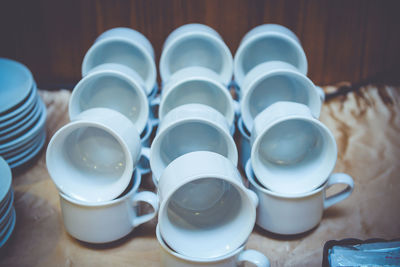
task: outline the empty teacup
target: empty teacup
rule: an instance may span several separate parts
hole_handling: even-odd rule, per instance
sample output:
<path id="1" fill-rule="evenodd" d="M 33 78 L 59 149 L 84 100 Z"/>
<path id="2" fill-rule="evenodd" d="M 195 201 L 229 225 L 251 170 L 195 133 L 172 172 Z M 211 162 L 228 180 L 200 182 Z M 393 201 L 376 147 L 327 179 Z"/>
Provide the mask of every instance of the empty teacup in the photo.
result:
<path id="1" fill-rule="evenodd" d="M 72 121 L 57 131 L 49 142 L 46 155 L 46 162 L 49 173 L 57 188 L 66 195 L 81 201 L 94 202 L 109 201 L 120 195 L 128 185 L 135 167 L 139 159 L 142 147 L 138 131 L 130 120 L 117 111 L 105 108 L 93 108 L 85 111 L 80 114 Z"/>
<path id="2" fill-rule="evenodd" d="M 333 170 L 337 159 L 337 148 L 335 140 L 330 130 L 318 120 L 313 117 L 309 108 L 302 104 L 291 102 L 278 102 L 268 107 L 256 117 L 251 135 L 251 161 L 256 175 L 261 184 L 272 191 L 288 194 L 299 194 L 308 192 L 315 189 L 324 184 Z"/>
<path id="3" fill-rule="evenodd" d="M 255 221 L 257 201 L 256 195 L 242 184 L 241 176 L 236 167 L 229 159 L 217 153 L 206 151 L 196 151 L 181 156 L 174 160 L 166 167 L 159 180 L 158 189 L 161 204 L 158 219 L 161 234 L 166 243 L 178 253 L 186 256 L 200 258 L 212 258 L 221 257 L 236 250 L 245 244 L 252 231 Z"/>
<path id="4" fill-rule="evenodd" d="M 244 245 L 234 251 L 222 256 L 215 258 L 199 258 L 186 256 L 178 253 L 172 250 L 164 241 L 161 235 L 158 224 L 156 230 L 156 235 L 160 246 L 161 258 L 161 266 L 168 267 L 193 267 L 197 266 L 218 267 L 226 267 L 239 266 L 246 262 L 251 263 L 258 267 L 268 267 L 270 266 L 268 258 L 264 255 L 257 251 L 253 250 L 245 250 Z"/>
<path id="5" fill-rule="evenodd" d="M 224 115 L 230 127 L 233 125 L 235 114 L 235 106 L 232 97 L 226 87 L 222 82 L 220 77 L 212 70 L 202 67 L 188 67 L 175 72 L 163 88 L 161 98 L 159 110 L 159 117 L 161 121 L 168 112 L 177 107 L 186 104 L 195 103 L 207 105 L 215 109 Z"/>
<path id="6" fill-rule="evenodd" d="M 317 226 L 321 220 L 324 210 L 341 201 L 349 197 L 353 190 L 354 186 L 353 180 L 349 175 L 342 173 L 331 174 L 323 185 L 311 191 L 295 195 L 290 195 L 274 192 L 266 188 L 259 182 L 258 178 L 254 175 L 250 160 L 249 160 L 246 166 L 246 175 L 250 185 L 250 189 L 254 191 L 258 196 L 259 200 L 259 204 L 257 208 L 257 225 L 270 232 L 287 235 L 297 234 L 305 232 Z M 326 197 L 326 193 L 327 189 L 336 184 L 342 184 L 346 185 L 345 189 L 333 195 Z"/>
<path id="7" fill-rule="evenodd" d="M 82 76 L 85 76 L 97 66 L 106 63 L 115 63 L 124 65 L 134 70 L 141 77 L 144 82 L 147 95 L 151 94 L 151 93 L 156 86 L 156 79 L 157 73 L 154 58 L 154 51 L 152 45 L 144 35 L 132 29 L 120 27 L 107 30 L 101 34 L 87 52 L 83 60 L 82 67 Z"/>
<path id="8" fill-rule="evenodd" d="M 204 67 L 214 71 L 219 75 L 222 82 L 226 86 L 231 82 L 233 70 L 233 61 L 231 52 L 219 34 L 211 28 L 202 24 L 186 24 L 174 30 L 167 38 L 164 44 L 160 60 L 160 74 L 163 84 L 166 83 L 175 72 L 181 69 L 192 66 Z"/>
<path id="9" fill-rule="evenodd" d="M 158 180 L 166 166 L 175 159 L 184 154 L 195 151 L 213 151 L 227 157 L 236 167 L 238 159 L 238 153 L 227 122 L 224 116 L 214 109 L 208 106 L 200 104 L 187 104 L 177 107 L 169 112 L 160 123 L 156 135 L 151 146 L 150 161 L 151 169 L 156 182 Z"/>
<path id="10" fill-rule="evenodd" d="M 144 130 L 149 116 L 149 106 L 142 78 L 133 70 L 123 65 L 112 63 L 106 63 L 93 68 L 89 74 L 82 78 L 75 87 L 71 95 L 69 103 L 69 116 L 72 121 L 83 111 L 91 108 L 100 107 L 109 108 L 118 111 L 130 119 L 140 133 Z"/>
<path id="11" fill-rule="evenodd" d="M 260 64 L 255 67 L 246 75 L 241 88 L 241 114 L 244 123 L 248 129 L 252 129 L 254 119 L 259 113 L 272 104 L 281 101 L 287 101 L 301 103 L 305 105 L 310 109 L 312 114 L 315 118 L 319 118 L 322 102 L 323 95 L 319 95 L 321 91 L 317 89 L 313 82 L 300 72 L 293 66 L 285 62 L 279 61 L 268 61 L 268 62 Z"/>
<path id="12" fill-rule="evenodd" d="M 269 61 L 283 61 L 292 65 L 298 69 L 300 73 L 307 75 L 307 59 L 299 40 L 294 33 L 284 26 L 273 24 L 265 24 L 256 27 L 249 31 L 243 38 L 236 52 L 234 59 L 234 78 L 237 84 L 241 87 L 247 73 L 259 64 Z"/>
<path id="13" fill-rule="evenodd" d="M 68 233 L 79 240 L 91 243 L 103 243 L 115 241 L 127 235 L 136 227 L 154 218 L 158 210 L 158 198 L 154 193 L 146 191 L 137 192 L 141 181 L 141 172 L 136 170 L 133 174 L 131 182 L 125 192 L 115 200 L 90 203 L 72 198 L 60 192 L 60 204 L 65 228 Z M 141 202 L 149 204 L 154 210 L 148 214 L 138 215 L 138 208 Z"/>

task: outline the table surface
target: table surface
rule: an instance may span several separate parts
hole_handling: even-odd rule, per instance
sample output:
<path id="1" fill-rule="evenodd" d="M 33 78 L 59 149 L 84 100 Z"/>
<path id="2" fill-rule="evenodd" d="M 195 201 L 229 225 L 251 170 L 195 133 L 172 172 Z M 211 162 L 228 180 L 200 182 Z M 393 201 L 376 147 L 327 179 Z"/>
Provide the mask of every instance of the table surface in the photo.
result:
<path id="1" fill-rule="evenodd" d="M 320 119 L 332 130 L 337 142 L 339 155 L 335 171 L 348 173 L 355 179 L 355 188 L 353 194 L 346 200 L 326 210 L 319 226 L 307 233 L 295 236 L 280 236 L 269 233 L 256 226 L 248 241 L 247 248 L 256 249 L 268 256 L 272 266 L 321 266 L 322 250 L 326 241 L 351 237 L 360 239 L 377 238 L 393 239 L 400 236 L 400 135 L 400 88 L 367 86 L 359 91 L 340 96 L 324 104 Z M 46 169 L 44 149 L 36 161 L 28 168 L 13 175 L 13 187 L 15 191 L 15 206 L 17 214 L 17 223 L 13 234 L 7 245 L 0 250 L 0 266 L 160 266 L 159 248 L 155 235 L 156 218 L 137 228 L 125 238 L 114 243 L 102 245 L 91 245 L 80 242 L 68 235 L 64 228 L 60 210 L 58 193 Z M 47 127 L 48 141 L 55 131 L 68 122 L 67 108 L 70 91 L 60 90 L 56 92 L 39 91 L 48 109 Z M 143 178 L 142 189 L 154 190 L 150 176 Z M 337 90 L 332 86 L 324 88 L 326 92 Z"/>

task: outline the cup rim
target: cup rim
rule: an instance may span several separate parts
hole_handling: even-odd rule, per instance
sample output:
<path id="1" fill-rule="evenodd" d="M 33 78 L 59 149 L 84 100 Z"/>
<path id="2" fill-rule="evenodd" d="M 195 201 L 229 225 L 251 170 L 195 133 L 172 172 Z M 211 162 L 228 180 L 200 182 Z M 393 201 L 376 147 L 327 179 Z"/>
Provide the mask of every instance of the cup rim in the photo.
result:
<path id="1" fill-rule="evenodd" d="M 193 116 L 193 117 L 182 118 L 167 125 L 162 131 L 157 133 L 151 145 L 150 165 L 154 167 L 154 154 L 159 154 L 154 152 L 155 147 L 157 147 L 157 151 L 159 151 L 160 143 L 162 139 L 170 130 L 178 126 L 188 123 L 194 122 L 199 123 L 197 122 L 203 123 L 213 128 L 218 131 L 227 142 L 228 148 L 228 153 L 227 157 L 236 167 L 238 160 L 238 155 L 237 150 L 235 151 L 236 145 L 232 137 L 229 132 L 216 122 L 201 117 L 197 117 Z M 161 166 L 160 170 L 152 168 L 152 173 L 158 183 L 163 171 Z M 160 157 L 156 155 L 157 161 L 160 161 Z M 161 165 L 158 162 L 157 165 Z M 167 167 L 165 165 L 164 169 Z M 218 154 L 220 153 L 214 152 Z"/>
<path id="2" fill-rule="evenodd" d="M 222 261 L 234 256 L 244 250 L 245 246 L 245 244 L 244 244 L 235 250 L 226 254 L 226 255 L 221 256 L 212 258 L 199 258 L 183 255 L 175 251 L 166 244 L 161 234 L 160 229 L 159 223 L 157 223 L 156 228 L 156 235 L 159 245 L 169 254 L 173 256 L 183 260 L 188 261 L 203 263 L 208 263 L 213 262 Z"/>
<path id="3" fill-rule="evenodd" d="M 299 72 L 294 70 L 284 69 L 278 68 L 264 73 L 260 73 L 253 80 L 249 82 L 246 86 L 249 90 L 241 90 L 244 91 L 241 101 L 241 106 L 242 118 L 243 122 L 247 129 L 252 128 L 253 123 L 249 121 L 254 122 L 255 118 L 250 115 L 249 107 L 250 105 L 249 101 L 250 97 L 254 92 L 259 84 L 268 79 L 276 76 L 283 75 L 290 75 L 290 77 L 295 77 L 296 80 L 302 82 L 302 88 L 305 88 L 308 92 L 313 91 L 316 100 L 320 99 L 317 94 L 315 90 L 315 86 L 310 79 Z M 318 118 L 320 114 L 321 104 L 314 108 L 311 104 L 303 104 L 310 109 L 311 113 L 314 117 Z M 284 101 L 282 100 L 278 100 L 277 102 Z M 254 70 L 255 68 L 251 69 Z"/>
<path id="4" fill-rule="evenodd" d="M 128 38 L 124 37 L 108 37 L 110 38 L 105 38 L 97 41 L 92 45 L 86 53 L 83 60 L 82 64 L 81 71 L 83 77 L 89 74 L 95 67 L 100 65 L 100 64 L 93 67 L 89 69 L 88 62 L 93 56 L 93 53 L 100 47 L 109 43 L 118 42 L 122 42 L 130 45 L 138 49 L 142 53 L 149 64 L 149 77 L 147 80 L 142 78 L 144 83 L 147 94 L 151 93 L 152 89 L 155 87 L 157 78 L 157 72 L 155 63 L 153 58 L 147 50 L 139 43 L 133 41 Z"/>
<path id="5" fill-rule="evenodd" d="M 113 190 L 107 191 L 110 193 L 103 193 L 102 198 L 115 198 L 122 192 L 121 187 L 126 188 L 128 185 L 131 177 L 130 173 L 134 170 L 133 162 L 133 158 L 128 148 L 128 145 L 119 134 L 112 129 L 102 123 L 98 122 L 94 122 L 86 119 L 81 119 L 69 123 L 60 128 L 53 136 L 48 144 L 46 152 L 46 163 L 49 174 L 59 191 L 63 192 L 67 195 L 70 195 L 70 192 L 64 192 L 62 188 L 64 187 L 60 185 L 60 181 L 65 181 L 65 176 L 63 176 L 63 180 L 55 177 L 59 177 L 54 169 L 58 168 L 51 165 L 52 161 L 50 154 L 54 154 L 51 152 L 59 141 L 57 141 L 60 135 L 65 135 L 67 136 L 78 129 L 92 127 L 103 130 L 112 136 L 119 144 L 124 154 L 125 160 L 125 167 L 124 171 L 118 179 L 121 183 L 120 186 L 116 186 Z M 96 203 L 102 201 L 91 201 L 87 201 Z M 69 131 L 66 134 L 65 131 Z"/>
<path id="6" fill-rule="evenodd" d="M 181 42 L 194 37 L 202 37 L 212 42 L 216 43 L 220 49 L 222 55 L 223 63 L 220 71 L 216 72 L 218 76 L 220 76 L 222 82 L 228 84 L 232 80 L 233 72 L 233 59 L 232 54 L 230 50 L 221 37 L 215 36 L 207 32 L 195 31 L 197 32 L 187 32 L 183 33 L 176 37 L 167 44 L 163 48 L 160 58 L 159 65 L 159 70 L 161 79 L 163 83 L 167 82 L 173 74 L 168 70 L 167 63 L 170 59 L 170 50 L 175 46 Z"/>
<path id="7" fill-rule="evenodd" d="M 136 122 L 132 122 L 137 129 L 140 134 L 144 129 L 146 127 L 147 119 L 149 115 L 149 105 L 146 93 L 142 89 L 142 85 L 136 80 L 124 73 L 118 70 L 112 69 L 96 69 L 96 67 L 91 71 L 78 82 L 74 88 L 69 99 L 68 112 L 70 120 L 75 120 L 78 115 L 85 111 L 75 112 L 78 108 L 76 107 L 79 106 L 79 101 L 78 95 L 82 94 L 88 88 L 86 84 L 97 79 L 104 77 L 112 77 L 120 79 L 129 84 L 139 96 L 142 103 L 142 108 L 143 116 Z M 124 68 L 130 68 L 123 65 L 120 66 Z M 115 64 L 113 63 L 104 63 L 107 64 Z M 130 121 L 132 120 L 126 116 Z M 120 112 L 124 117 L 125 115 Z"/>
<path id="8" fill-rule="evenodd" d="M 165 207 L 169 201 L 169 200 L 173 194 L 183 186 L 194 181 L 196 181 L 204 179 L 214 179 L 223 180 L 234 185 L 236 187 L 243 187 L 243 189 L 247 189 L 242 184 L 234 179 L 229 180 L 229 175 L 225 174 L 217 173 L 216 173 L 212 171 L 208 172 L 205 172 L 192 175 L 189 176 L 185 176 L 185 180 L 183 181 L 179 181 L 178 183 L 174 184 L 174 189 L 170 190 L 168 194 L 162 197 L 165 200 L 161 202 L 160 209 L 161 211 L 161 207 Z M 156 190 L 160 191 L 160 181 L 158 181 L 158 189 Z M 202 151 L 198 151 L 196 152 L 200 152 Z M 184 156 L 183 154 L 181 157 Z M 211 152 L 214 153 L 216 152 Z"/>
<path id="9" fill-rule="evenodd" d="M 163 108 L 168 98 L 171 94 L 175 90 L 180 86 L 188 82 L 195 81 L 200 81 L 209 83 L 216 87 L 224 96 L 227 101 L 229 111 L 225 114 L 219 112 L 225 117 L 230 127 L 233 123 L 235 114 L 233 104 L 233 100 L 228 91 L 220 82 L 208 77 L 203 77 L 199 75 L 194 74 L 193 76 L 184 78 L 169 84 L 166 84 L 166 88 L 167 88 L 161 98 L 159 110 L 159 117 L 161 121 L 165 117 L 167 113 L 163 112 Z M 189 104 L 191 103 L 186 103 Z"/>
<path id="10" fill-rule="evenodd" d="M 328 180 L 329 176 L 333 171 L 335 167 L 337 159 L 337 147 L 334 136 L 328 128 L 323 123 L 316 119 L 311 117 L 305 117 L 301 115 L 291 115 L 283 117 L 270 122 L 270 124 L 263 128 L 262 132 L 257 136 L 251 146 L 251 150 L 250 157 L 252 164 L 252 168 L 256 176 L 256 172 L 265 172 L 264 169 L 265 168 L 261 169 L 256 166 L 257 170 L 254 167 L 253 163 L 257 157 L 256 158 L 261 141 L 267 132 L 274 127 L 280 123 L 292 120 L 300 120 L 313 123 L 313 125 L 316 125 L 319 129 L 323 129 L 324 133 L 325 133 L 329 136 L 329 140 L 332 140 L 333 147 L 335 154 L 334 160 L 329 168 L 324 168 L 326 169 L 325 174 L 327 175 L 322 175 L 323 179 L 319 179 L 320 182 L 311 190 L 318 188 Z M 302 195 L 299 193 L 293 193 L 289 195 Z"/>
<path id="11" fill-rule="evenodd" d="M 151 43 L 145 35 L 141 32 L 135 29 L 127 27 L 121 26 L 116 26 L 118 27 L 113 27 L 106 30 L 98 36 L 95 40 L 95 42 L 101 40 L 110 38 L 121 37 L 122 37 L 130 39 L 132 38 L 120 35 L 113 35 L 116 31 L 120 33 L 129 34 L 133 34 L 141 36 L 141 38 L 145 43 L 146 44 L 141 44 L 140 40 L 139 42 L 143 47 L 148 46 L 150 51 L 149 52 L 152 56 L 154 59 L 154 49 Z M 106 36 L 103 35 L 107 34 L 106 35 Z M 111 32 L 111 37 L 110 35 Z"/>
<path id="12" fill-rule="evenodd" d="M 89 202 L 77 199 L 74 198 L 68 195 L 61 191 L 58 191 L 60 198 L 64 199 L 66 201 L 81 207 L 93 207 L 98 208 L 111 206 L 115 204 L 117 204 L 124 201 L 125 199 L 129 198 L 138 191 L 141 181 L 142 176 L 139 170 L 135 169 L 132 174 L 131 179 L 135 179 L 131 189 L 125 194 L 111 200 L 96 202 Z"/>
<path id="13" fill-rule="evenodd" d="M 240 116 L 238 119 L 237 124 L 237 128 L 239 129 L 239 133 L 240 132 L 242 137 L 243 137 L 250 142 L 251 136 L 251 134 L 245 127 L 242 117 Z"/>
<path id="14" fill-rule="evenodd" d="M 285 199 L 292 199 L 303 198 L 311 196 L 317 194 L 323 190 L 324 190 L 327 184 L 327 180 L 321 185 L 317 188 L 310 191 L 304 193 L 294 194 L 287 194 L 274 191 L 271 190 L 261 185 L 257 178 L 251 163 L 251 159 L 249 159 L 246 164 L 246 171 L 245 170 L 246 177 L 250 184 L 258 190 L 264 194 Z M 248 168 L 250 168 L 251 173 L 249 174 L 248 172 Z M 247 166 L 248 164 L 250 167 Z"/>
<path id="15" fill-rule="evenodd" d="M 300 66 L 294 66 L 301 74 L 307 75 L 308 68 L 308 64 L 306 56 L 304 50 L 301 45 L 294 39 L 283 33 L 277 32 L 260 32 L 248 37 L 244 42 L 241 42 L 235 54 L 233 63 L 234 69 L 234 75 L 235 79 L 240 86 L 242 85 L 246 75 L 243 70 L 241 66 L 243 54 L 248 45 L 261 39 L 267 37 L 278 37 L 283 39 L 296 47 L 297 54 L 300 56 Z M 250 70 L 246 73 L 248 73 L 252 70 Z"/>

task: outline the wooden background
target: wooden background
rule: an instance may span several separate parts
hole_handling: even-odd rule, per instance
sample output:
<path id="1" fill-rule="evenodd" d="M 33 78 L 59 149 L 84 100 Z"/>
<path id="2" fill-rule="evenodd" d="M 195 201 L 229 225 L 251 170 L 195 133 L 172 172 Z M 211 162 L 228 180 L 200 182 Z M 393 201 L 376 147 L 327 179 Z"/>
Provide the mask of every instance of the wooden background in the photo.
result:
<path id="1" fill-rule="evenodd" d="M 171 31 L 182 24 L 196 22 L 206 24 L 218 30 L 234 54 L 243 35 L 254 26 L 265 23 L 277 23 L 289 27 L 299 36 L 309 61 L 309 76 L 316 83 L 322 85 L 345 81 L 357 82 L 361 80 L 374 78 L 383 82 L 389 79 L 398 81 L 400 76 L 400 1 L 378 0 L 300 0 L 263 1 L 253 0 L 136 0 L 73 0 L 63 1 L 25 0 L 5 0 L 0 2 L 0 56 L 16 59 L 26 64 L 33 72 L 40 88 L 72 87 L 80 78 L 81 63 L 84 55 L 96 37 L 105 30 L 118 26 L 131 27 L 145 34 L 154 46 L 158 62 L 164 40 Z"/>

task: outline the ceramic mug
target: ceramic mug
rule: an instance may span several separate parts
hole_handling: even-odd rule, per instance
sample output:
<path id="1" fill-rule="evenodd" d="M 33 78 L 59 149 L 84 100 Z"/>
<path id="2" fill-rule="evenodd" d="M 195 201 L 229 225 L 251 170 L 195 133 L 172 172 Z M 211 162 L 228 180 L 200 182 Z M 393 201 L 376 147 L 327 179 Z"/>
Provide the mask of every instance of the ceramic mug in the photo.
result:
<path id="1" fill-rule="evenodd" d="M 158 187 L 158 194 L 161 202 L 158 218 L 161 234 L 166 243 L 174 250 L 182 255 L 200 258 L 207 258 L 220 257 L 234 251 L 243 245 L 251 233 L 254 226 L 256 215 L 256 208 L 258 200 L 254 192 L 244 187 L 241 176 L 235 165 L 227 158 L 217 153 L 206 151 L 197 151 L 182 155 L 173 161 L 166 167 L 159 180 Z"/>
<path id="2" fill-rule="evenodd" d="M 131 183 L 125 192 L 116 199 L 110 201 L 106 201 L 95 203 L 81 201 L 70 197 L 59 191 L 60 199 L 60 204 L 65 228 L 70 235 L 79 240 L 90 243 L 105 243 L 117 240 L 127 235 L 136 227 L 151 220 L 156 216 L 158 209 L 158 198 L 154 193 L 146 191 L 137 192 L 141 181 L 141 176 L 140 171 L 136 170 L 133 174 Z M 138 209 L 140 201 L 146 203 L 152 207 L 153 211 L 147 214 L 142 215 L 138 215 Z"/>
<path id="3" fill-rule="evenodd" d="M 46 155 L 46 162 L 49 173 L 57 188 L 65 194 L 78 200 L 89 202 L 98 202 L 112 200 L 122 193 L 128 185 L 135 167 L 140 157 L 142 148 L 138 131 L 130 120 L 117 111 L 105 108 L 93 108 L 85 111 L 78 115 L 75 120 L 64 126 L 55 133 L 49 143 Z"/>
<path id="4" fill-rule="evenodd" d="M 154 51 L 152 46 L 148 39 L 142 34 L 130 28 L 118 27 L 103 32 L 95 41 L 85 55 L 82 65 L 82 76 L 86 76 L 90 72 L 97 66 L 106 63 L 115 63 L 124 65 L 135 71 L 142 79 L 148 96 L 156 86 L 157 73 L 154 58 Z"/>
<path id="5" fill-rule="evenodd" d="M 161 266 L 168 267 L 191 267 L 197 266 L 220 267 L 224 267 L 241 266 L 243 263 L 248 262 L 253 264 L 258 267 L 269 267 L 270 265 L 268 258 L 264 255 L 257 251 L 253 250 L 245 250 L 244 245 L 232 252 L 217 258 L 211 258 L 209 259 L 190 257 L 182 255 L 172 250 L 164 241 L 161 235 L 159 230 L 159 226 L 157 224 L 156 230 L 156 234 L 160 247 L 161 262 Z"/>
<path id="6" fill-rule="evenodd" d="M 202 24 L 186 24 L 174 30 L 167 38 L 164 44 L 160 60 L 160 74 L 163 85 L 165 84 L 175 72 L 181 69 L 192 66 L 204 67 L 214 71 L 219 75 L 222 82 L 226 86 L 231 82 L 233 71 L 233 61 L 231 52 L 219 34 L 211 28 Z"/>
<path id="7" fill-rule="evenodd" d="M 167 113 L 178 106 L 186 104 L 195 103 L 207 105 L 219 111 L 226 119 L 230 127 L 233 125 L 235 114 L 235 106 L 234 101 L 226 86 L 224 86 L 218 74 L 211 70 L 203 67 L 187 67 L 174 73 L 164 87 L 162 91 L 159 109 L 158 116 L 161 121 Z"/>
<path id="8" fill-rule="evenodd" d="M 307 59 L 304 51 L 296 35 L 286 27 L 275 24 L 264 24 L 256 27 L 249 31 L 243 38 L 235 54 L 234 61 L 234 78 L 239 87 L 241 87 L 245 77 L 249 71 L 261 63 L 269 61 L 283 61 L 292 65 L 298 69 L 300 73 L 307 75 Z"/>
<path id="9" fill-rule="evenodd" d="M 323 124 L 312 116 L 310 109 L 306 106 L 302 104 L 291 102 L 277 102 L 268 107 L 255 118 L 254 125 L 251 134 L 251 160 L 254 171 L 260 182 L 267 188 L 272 191 L 287 194 L 299 194 L 308 192 L 313 190 L 324 184 L 334 169 L 337 158 L 337 146 L 333 135 L 329 129 Z"/>
<path id="10" fill-rule="evenodd" d="M 118 111 L 130 119 L 140 133 L 144 130 L 149 116 L 149 105 L 143 81 L 139 75 L 133 70 L 123 65 L 112 63 L 106 63 L 93 68 L 90 73 L 80 80 L 73 90 L 69 102 L 69 114 L 70 120 L 74 120 L 79 114 L 85 110 L 92 108 L 99 107 L 109 108 Z"/>
<path id="11" fill-rule="evenodd" d="M 309 192 L 296 195 L 287 195 L 271 191 L 262 186 L 259 182 L 253 171 L 250 159 L 246 166 L 246 174 L 250 187 L 257 195 L 259 199 L 259 204 L 257 208 L 257 225 L 268 231 L 279 234 L 288 235 L 303 233 L 317 226 L 321 220 L 324 210 L 340 202 L 350 196 L 354 187 L 354 181 L 349 175 L 342 173 L 331 174 L 322 186 Z M 327 189 L 337 184 L 345 184 L 346 188 L 332 196 L 326 197 L 326 193 Z"/>
<path id="12" fill-rule="evenodd" d="M 230 133 L 230 129 L 224 116 L 214 109 L 208 106 L 200 104 L 187 104 L 178 107 L 169 112 L 160 123 L 155 137 L 151 146 L 150 157 L 150 163 L 153 174 L 154 180 L 157 181 L 168 164 L 178 157 L 184 154 L 195 151 L 212 151 L 220 154 L 230 159 L 236 167 L 238 159 L 238 154 L 236 146 Z"/>
<path id="13" fill-rule="evenodd" d="M 319 94 L 322 92 L 317 89 L 311 80 L 301 73 L 293 66 L 285 62 L 279 61 L 268 61 L 268 62 L 260 64 L 255 67 L 246 75 L 241 88 L 241 97 L 240 102 L 242 119 L 247 129 L 252 129 L 254 118 L 261 112 L 270 105 L 279 101 L 285 101 L 301 103 L 305 105 L 310 109 L 312 114 L 315 118 L 319 118 L 321 109 L 323 96 Z"/>

